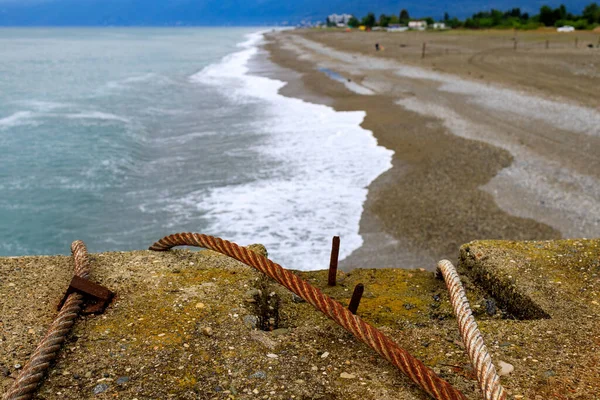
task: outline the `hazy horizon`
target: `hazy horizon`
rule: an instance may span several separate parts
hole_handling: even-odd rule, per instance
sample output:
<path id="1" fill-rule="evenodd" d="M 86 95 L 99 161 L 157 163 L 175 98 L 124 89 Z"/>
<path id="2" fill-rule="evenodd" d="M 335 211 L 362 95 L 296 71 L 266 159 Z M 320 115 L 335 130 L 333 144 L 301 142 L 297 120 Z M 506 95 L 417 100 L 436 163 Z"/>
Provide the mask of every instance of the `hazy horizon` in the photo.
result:
<path id="1" fill-rule="evenodd" d="M 484 2 L 473 0 L 450 1 L 446 0 L 436 0 L 425 3 L 412 3 L 393 0 L 345 0 L 305 0 L 293 3 L 270 0 L 251 0 L 247 1 L 233 0 L 179 0 L 174 2 L 165 0 L 90 0 L 83 2 L 76 0 L 0 0 L 0 26 L 76 27 L 99 26 L 132 26 L 149 27 L 172 26 L 231 26 L 242 27 L 296 25 L 301 23 L 323 21 L 330 13 L 348 13 L 363 17 L 367 12 L 395 14 L 405 7 L 414 17 L 430 17 L 440 20 L 446 12 L 453 17 L 463 18 L 477 12 L 493 8 L 503 10 L 519 7 L 523 12 L 536 13 L 543 4 L 554 7 L 564 3 L 570 12 L 579 13 L 591 0 L 553 1 L 529 0 L 524 1 L 504 0 L 495 0 Z"/>

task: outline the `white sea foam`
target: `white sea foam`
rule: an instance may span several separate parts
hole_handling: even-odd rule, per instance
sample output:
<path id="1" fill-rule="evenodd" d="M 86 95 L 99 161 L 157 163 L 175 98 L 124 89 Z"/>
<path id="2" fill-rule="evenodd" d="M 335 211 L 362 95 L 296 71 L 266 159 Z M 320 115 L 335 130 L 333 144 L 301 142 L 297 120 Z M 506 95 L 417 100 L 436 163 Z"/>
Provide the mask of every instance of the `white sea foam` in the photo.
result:
<path id="1" fill-rule="evenodd" d="M 115 121 L 125 123 L 130 123 L 129 119 L 114 114 L 97 111 L 84 111 L 76 113 L 39 112 L 27 110 L 28 111 L 18 111 L 9 116 L 0 119 L 0 130 L 4 130 L 20 126 L 30 125 L 37 126 L 41 124 L 44 118 L 60 118 L 88 120 Z M 36 108 L 48 110 L 64 107 L 63 106 L 48 104 L 38 104 Z"/>
<path id="2" fill-rule="evenodd" d="M 189 210 L 189 206 L 196 206 L 197 212 L 204 211 L 209 224 L 208 231 L 245 244 L 257 242 L 265 244 L 274 260 L 289 268 L 309 270 L 327 268 L 332 235 L 342 236 L 341 257 L 345 257 L 363 243 L 359 233 L 359 223 L 367 193 L 367 186 L 379 175 L 391 167 L 392 152 L 379 146 L 371 132 L 359 127 L 365 116 L 365 112 L 337 112 L 329 107 L 282 96 L 277 92 L 286 84 L 282 81 L 250 75 L 247 63 L 258 51 L 257 47 L 262 39 L 262 32 L 249 35 L 247 41 L 238 45 L 243 49 L 226 57 L 219 63 L 207 67 L 190 78 L 195 82 L 222 87 L 225 94 L 233 101 L 240 104 L 256 103 L 260 105 L 264 119 L 257 127 L 258 133 L 267 135 L 266 141 L 257 151 L 266 159 L 279 161 L 280 167 L 275 171 L 267 171 L 268 178 L 233 186 L 222 187 L 193 193 L 171 207 Z"/>
<path id="3" fill-rule="evenodd" d="M 145 74 L 133 76 L 119 80 L 106 82 L 106 88 L 111 89 L 125 89 L 135 84 L 143 83 L 147 83 L 159 85 L 169 85 L 175 83 L 173 80 L 163 75 L 158 74 L 154 73 L 147 73 Z"/>
<path id="4" fill-rule="evenodd" d="M 193 132 L 180 135 L 176 136 L 168 136 L 156 138 L 154 140 L 155 143 L 164 144 L 174 143 L 179 144 L 184 144 L 195 141 L 200 138 L 204 138 L 205 137 L 218 135 L 218 132 L 214 131 L 205 131 L 203 132 Z"/>
<path id="5" fill-rule="evenodd" d="M 24 100 L 16 102 L 16 103 L 33 109 L 38 112 L 49 112 L 57 109 L 66 108 L 72 107 L 72 104 L 66 103 L 38 100 Z"/>
<path id="6" fill-rule="evenodd" d="M 0 130 L 8 129 L 14 127 L 26 125 L 35 125 L 36 123 L 35 118 L 35 114 L 30 111 L 18 111 L 6 117 L 0 119 Z"/>
<path id="7" fill-rule="evenodd" d="M 114 114 L 97 111 L 87 111 L 89 112 L 84 112 L 68 114 L 53 114 L 53 116 L 63 116 L 70 119 L 89 119 L 96 120 L 115 121 L 127 123 L 131 121 L 128 119 Z"/>

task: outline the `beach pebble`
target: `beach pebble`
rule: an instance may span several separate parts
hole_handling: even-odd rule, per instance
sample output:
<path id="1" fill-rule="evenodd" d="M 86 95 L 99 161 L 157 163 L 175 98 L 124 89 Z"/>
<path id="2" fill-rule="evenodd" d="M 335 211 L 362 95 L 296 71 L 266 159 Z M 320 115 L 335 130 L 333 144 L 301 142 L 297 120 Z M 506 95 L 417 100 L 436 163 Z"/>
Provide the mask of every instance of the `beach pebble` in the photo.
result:
<path id="1" fill-rule="evenodd" d="M 340 378 L 347 379 L 352 379 L 356 378 L 356 376 L 345 372 L 343 372 L 340 374 Z"/>
<path id="2" fill-rule="evenodd" d="M 258 323 L 258 317 L 257 317 L 254 315 L 246 315 L 243 319 L 244 324 L 248 327 L 251 328 L 256 328 Z"/>
<path id="3" fill-rule="evenodd" d="M 202 303 L 198 303 L 194 306 L 197 308 L 201 309 L 205 308 L 205 305 Z"/>
<path id="4" fill-rule="evenodd" d="M 552 370 L 548 370 L 544 372 L 544 376 L 547 378 L 555 376 L 557 374 Z"/>
<path id="5" fill-rule="evenodd" d="M 116 380 L 116 384 L 121 385 L 129 381 L 129 377 L 125 376 L 121 376 L 123 377 L 120 377 Z"/>
<path id="6" fill-rule="evenodd" d="M 295 294 L 292 294 L 292 301 L 295 303 L 302 303 L 307 302 L 304 299 L 299 296 Z"/>
<path id="7" fill-rule="evenodd" d="M 254 379 L 265 379 L 266 377 L 266 373 L 263 371 L 259 371 L 249 376 L 249 378 Z"/>
<path id="8" fill-rule="evenodd" d="M 248 246 L 247 247 L 247 248 L 255 253 L 264 257 L 268 257 L 268 252 L 265 246 L 261 244 L 252 244 Z"/>
<path id="9" fill-rule="evenodd" d="M 17 363 L 17 364 L 14 365 L 14 368 L 17 369 L 17 370 L 22 368 L 22 365 Z"/>
<path id="10" fill-rule="evenodd" d="M 507 375 L 514 371 L 514 367 L 513 365 L 503 361 L 499 361 L 498 364 L 498 375 L 501 376 Z"/>
<path id="11" fill-rule="evenodd" d="M 109 387 L 109 385 L 105 383 L 101 383 L 101 384 L 96 385 L 93 390 L 93 393 L 97 395 L 98 394 L 105 392 Z"/>
<path id="12" fill-rule="evenodd" d="M 203 335 L 209 337 L 213 335 L 213 332 L 211 328 L 209 327 L 203 327 L 201 331 Z"/>
<path id="13" fill-rule="evenodd" d="M 268 356 L 266 357 L 273 358 L 278 358 L 278 355 L 271 353 L 270 353 L 266 355 Z"/>
<path id="14" fill-rule="evenodd" d="M 329 352 L 324 352 L 321 356 L 321 358 L 325 359 L 326 358 L 329 356 Z"/>
<path id="15" fill-rule="evenodd" d="M 289 329 L 283 328 L 279 328 L 274 330 L 271 332 L 271 335 L 275 337 L 285 335 L 289 333 Z"/>
<path id="16" fill-rule="evenodd" d="M 492 316 L 497 313 L 495 312 L 497 311 L 496 302 L 492 299 L 485 299 L 485 305 L 486 313 L 491 316 Z"/>

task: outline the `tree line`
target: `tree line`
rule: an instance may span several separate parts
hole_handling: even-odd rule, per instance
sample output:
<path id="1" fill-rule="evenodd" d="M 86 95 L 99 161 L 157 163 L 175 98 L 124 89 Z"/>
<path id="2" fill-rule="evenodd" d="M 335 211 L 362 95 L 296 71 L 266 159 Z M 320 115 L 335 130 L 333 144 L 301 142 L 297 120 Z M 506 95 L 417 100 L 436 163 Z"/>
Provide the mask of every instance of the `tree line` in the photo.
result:
<path id="1" fill-rule="evenodd" d="M 569 25 L 577 29 L 593 29 L 600 26 L 600 6 L 595 1 L 586 6 L 580 15 L 569 13 L 564 4 L 554 9 L 545 5 L 540 8 L 539 14 L 530 15 L 519 8 L 514 8 L 505 12 L 494 9 L 476 13 L 462 21 L 455 17 L 451 18 L 447 11 L 444 15 L 443 20 L 447 27 L 454 28 L 480 29 L 497 28 L 533 29 L 545 26 L 552 26 L 557 27 Z M 353 17 L 346 22 L 348 26 L 354 28 L 361 26 L 372 28 L 377 26 L 384 27 L 397 24 L 402 25 L 408 25 L 408 22 L 415 19 L 411 18 L 407 10 L 403 9 L 398 15 L 391 15 L 381 14 L 378 19 L 372 12 L 360 19 Z M 420 18 L 430 25 L 434 24 L 434 19 L 430 17 Z"/>

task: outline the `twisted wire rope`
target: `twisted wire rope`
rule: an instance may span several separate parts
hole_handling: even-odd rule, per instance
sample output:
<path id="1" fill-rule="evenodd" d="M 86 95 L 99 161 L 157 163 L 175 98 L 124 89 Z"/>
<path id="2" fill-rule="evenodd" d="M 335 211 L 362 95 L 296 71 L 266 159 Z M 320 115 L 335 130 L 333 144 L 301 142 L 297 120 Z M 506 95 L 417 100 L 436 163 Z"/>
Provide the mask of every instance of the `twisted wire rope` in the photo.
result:
<path id="1" fill-rule="evenodd" d="M 505 390 L 501 384 L 495 368 L 473 315 L 464 289 L 456 270 L 452 263 L 447 260 L 443 260 L 438 263 L 438 268 L 442 274 L 450 295 L 450 300 L 457 318 L 460 333 L 468 354 L 470 360 L 476 372 L 478 381 L 485 400 L 505 400 L 507 395 Z"/>
<path id="2" fill-rule="evenodd" d="M 195 233 L 179 233 L 164 237 L 149 248 L 154 251 L 166 251 L 176 246 L 195 246 L 210 249 L 226 255 L 255 268 L 267 275 L 312 305 L 370 347 L 394 365 L 432 397 L 439 400 L 467 400 L 461 392 L 439 377 L 432 370 L 395 343 L 376 328 L 365 322 L 358 316 L 354 315 L 342 305 L 286 269 L 266 258 L 236 244 L 216 237 Z"/>
<path id="3" fill-rule="evenodd" d="M 20 372 L 16 379 L 3 397 L 3 400 L 27 400 L 32 398 L 45 373 L 57 355 L 81 309 L 84 297 L 78 293 L 71 293 L 67 298 L 55 319 L 50 326 L 45 336 L 41 341 L 31 356 L 28 362 Z M 90 273 L 90 267 L 85 244 L 81 241 L 74 241 L 71 246 L 75 267 L 74 274 L 87 279 Z"/>

